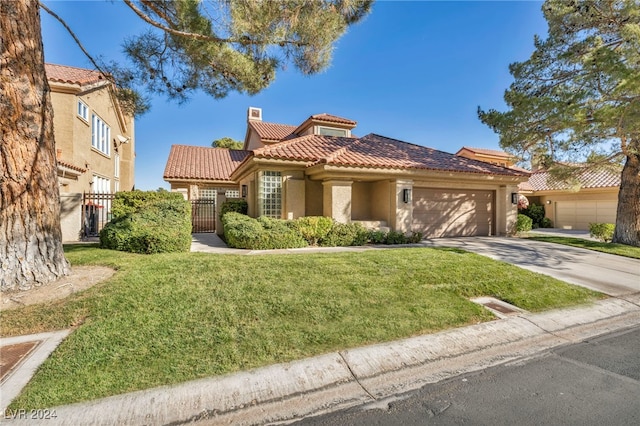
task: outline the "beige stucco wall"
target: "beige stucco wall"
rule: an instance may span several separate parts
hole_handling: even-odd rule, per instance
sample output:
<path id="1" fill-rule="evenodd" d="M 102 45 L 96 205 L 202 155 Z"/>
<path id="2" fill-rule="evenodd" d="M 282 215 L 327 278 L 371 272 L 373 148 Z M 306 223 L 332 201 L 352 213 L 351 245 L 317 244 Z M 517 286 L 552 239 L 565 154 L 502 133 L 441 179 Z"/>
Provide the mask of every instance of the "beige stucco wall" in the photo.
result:
<path id="1" fill-rule="evenodd" d="M 60 193 L 60 217 L 62 233 L 62 238 L 64 242 L 74 242 L 80 240 L 82 227 L 82 219 L 81 215 L 82 211 L 82 203 L 83 197 L 81 193 Z"/>
<path id="2" fill-rule="evenodd" d="M 351 211 L 352 207 L 352 181 L 334 180 L 328 180 L 323 182 L 323 216 L 331 217 L 338 222 L 345 223 L 350 223 L 352 215 Z"/>
<path id="3" fill-rule="evenodd" d="M 286 171 L 282 173 L 283 183 L 283 210 L 282 214 L 284 219 L 294 219 L 305 216 L 306 207 L 305 206 L 305 179 L 303 171 Z"/>
<path id="4" fill-rule="evenodd" d="M 248 138 L 248 145 L 243 149 L 250 150 L 254 150 L 263 147 L 264 145 L 261 141 L 261 139 L 257 133 L 251 129 Z"/>
<path id="5" fill-rule="evenodd" d="M 58 86 L 52 82 L 52 102 L 54 113 L 54 132 L 59 159 L 77 166 L 87 168 L 86 172 L 80 175 L 76 181 L 67 181 L 61 182 L 61 192 L 93 192 L 92 183 L 94 174 L 110 180 L 111 192 L 115 192 L 116 186 L 115 182 L 119 182 L 119 190 L 132 190 L 134 186 L 135 152 L 134 121 L 132 117 L 125 117 L 123 124 L 119 119 L 114 101 L 109 89 L 105 86 L 89 91 L 77 94 L 67 86 Z M 111 135 L 110 146 L 110 154 L 106 155 L 92 148 L 91 143 L 91 120 L 92 114 L 97 114 L 110 128 Z M 87 122 L 77 115 L 78 100 L 82 100 L 89 108 Z M 119 178 L 115 178 L 115 166 L 116 154 L 120 155 L 120 171 Z M 124 144 L 116 143 L 118 134 L 130 139 L 128 143 Z"/>
<path id="6" fill-rule="evenodd" d="M 373 182 L 354 182 L 352 186 L 352 196 L 351 219 L 354 220 L 360 220 L 364 221 L 375 220 L 372 216 L 372 206 L 375 202 L 373 199 Z"/>
<path id="7" fill-rule="evenodd" d="M 306 178 L 305 185 L 305 208 L 307 216 L 323 216 L 323 186 L 321 181 L 313 181 Z"/>

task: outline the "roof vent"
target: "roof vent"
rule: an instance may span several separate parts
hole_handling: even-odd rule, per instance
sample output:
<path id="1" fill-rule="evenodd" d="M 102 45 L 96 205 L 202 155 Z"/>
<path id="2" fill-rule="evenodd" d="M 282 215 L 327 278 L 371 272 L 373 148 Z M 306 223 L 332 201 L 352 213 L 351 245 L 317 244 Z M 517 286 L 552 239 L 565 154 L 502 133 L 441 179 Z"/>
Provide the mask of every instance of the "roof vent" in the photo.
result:
<path id="1" fill-rule="evenodd" d="M 248 112 L 248 120 L 261 121 L 262 121 L 262 109 L 260 108 L 253 107 L 249 107 Z"/>

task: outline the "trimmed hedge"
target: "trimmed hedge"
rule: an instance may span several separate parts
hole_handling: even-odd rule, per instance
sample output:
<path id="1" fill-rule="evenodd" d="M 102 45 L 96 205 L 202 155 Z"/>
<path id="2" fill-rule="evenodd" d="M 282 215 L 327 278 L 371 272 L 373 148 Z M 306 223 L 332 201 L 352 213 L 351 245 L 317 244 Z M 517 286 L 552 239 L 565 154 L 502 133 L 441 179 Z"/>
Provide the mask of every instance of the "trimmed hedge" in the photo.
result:
<path id="1" fill-rule="evenodd" d="M 347 246 L 358 246 L 363 245 L 371 241 L 375 243 L 396 244 L 417 243 L 422 239 L 422 234 L 414 232 L 409 236 L 399 232 L 392 231 L 388 233 L 377 231 L 368 231 L 359 223 L 344 224 L 327 217 L 304 217 L 294 220 L 287 220 L 275 219 L 263 216 L 256 219 L 234 212 L 229 212 L 222 217 L 226 242 L 231 247 L 249 249 L 276 249 L 305 247 L 309 245 L 326 247 Z M 379 234 L 380 238 L 375 237 Z"/>
<path id="2" fill-rule="evenodd" d="M 533 222 L 531 218 L 523 214 L 518 214 L 517 219 L 516 225 L 515 226 L 515 230 L 517 233 L 528 232 L 532 230 L 532 224 Z"/>
<path id="3" fill-rule="evenodd" d="M 234 199 L 230 199 L 221 204 L 219 216 L 221 220 L 225 213 L 232 212 L 236 212 L 247 216 L 248 210 L 248 205 L 247 201 L 242 199 L 238 200 Z"/>
<path id="4" fill-rule="evenodd" d="M 191 244 L 191 205 L 181 194 L 168 192 L 141 191 L 117 192 L 112 205 L 112 220 L 100 231 L 100 246 L 104 248 L 143 254 L 174 252 L 189 252 Z"/>
<path id="5" fill-rule="evenodd" d="M 596 238 L 601 241 L 606 242 L 611 242 L 612 240 L 615 229 L 615 224 L 607 223 L 590 223 L 589 226 L 590 236 Z"/>

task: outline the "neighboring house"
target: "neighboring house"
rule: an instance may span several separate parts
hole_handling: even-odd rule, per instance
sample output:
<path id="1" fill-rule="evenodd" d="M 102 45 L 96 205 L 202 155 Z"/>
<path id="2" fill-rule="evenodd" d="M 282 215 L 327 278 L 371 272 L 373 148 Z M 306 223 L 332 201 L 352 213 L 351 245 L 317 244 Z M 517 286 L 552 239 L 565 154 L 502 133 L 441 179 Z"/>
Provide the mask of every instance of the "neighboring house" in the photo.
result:
<path id="1" fill-rule="evenodd" d="M 511 202 L 519 184 L 527 180 L 529 173 L 465 158 L 452 154 L 374 134 L 356 138 L 351 132 L 356 125 L 355 121 L 327 114 L 312 115 L 298 126 L 262 122 L 262 109 L 249 107 L 247 127 L 243 151 L 233 151 L 217 148 L 172 146 L 164 176 L 173 191 L 180 191 L 191 200 L 218 189 L 235 189 L 249 204 L 249 215 L 290 219 L 306 216 L 327 216 L 344 223 L 358 221 L 369 227 L 387 227 L 401 232 L 420 231 L 428 237 L 487 235 L 503 235 L 510 231 L 517 214 L 516 205 Z"/>
<path id="2" fill-rule="evenodd" d="M 103 222 L 108 219 L 108 204 L 101 202 L 83 202 L 83 193 L 114 193 L 118 191 L 132 190 L 134 186 L 134 161 L 135 157 L 134 118 L 122 110 L 117 99 L 114 85 L 97 71 L 60 65 L 46 64 L 45 68 L 50 88 L 54 115 L 54 129 L 61 200 L 61 217 L 64 241 L 77 241 L 86 223 L 85 217 L 100 210 Z M 93 222 L 94 227 L 99 225 Z"/>
<path id="3" fill-rule="evenodd" d="M 598 171 L 585 171 L 578 176 L 579 185 L 578 189 L 571 189 L 566 184 L 560 183 L 551 176 L 549 172 L 542 170 L 533 172 L 529 180 L 520 186 L 520 193 L 526 196 L 530 202 L 545 206 L 545 216 L 552 220 L 553 227 L 565 229 L 588 230 L 590 223 L 615 223 L 620 183 L 620 174 L 605 169 Z"/>
<path id="4" fill-rule="evenodd" d="M 589 230 L 589 223 L 615 223 L 619 188 L 620 184 L 620 173 L 604 169 L 599 171 L 585 171 L 578 176 L 578 184 L 574 190 L 566 184 L 557 181 L 546 170 L 535 170 L 530 176 L 529 180 L 519 185 L 519 193 L 525 195 L 529 202 L 545 206 L 545 216 L 552 220 L 553 226 L 557 228 L 580 230 Z M 495 164 L 499 164 L 519 170 L 515 165 L 513 157 L 502 151 L 478 148 L 463 147 L 455 154 L 469 158 L 473 158 Z"/>

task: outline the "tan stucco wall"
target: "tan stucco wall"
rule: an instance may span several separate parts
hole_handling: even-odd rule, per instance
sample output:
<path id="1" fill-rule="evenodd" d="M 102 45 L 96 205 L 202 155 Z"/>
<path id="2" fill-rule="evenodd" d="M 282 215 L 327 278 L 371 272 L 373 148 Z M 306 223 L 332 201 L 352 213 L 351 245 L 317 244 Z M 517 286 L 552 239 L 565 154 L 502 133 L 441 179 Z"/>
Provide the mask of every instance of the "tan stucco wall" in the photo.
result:
<path id="1" fill-rule="evenodd" d="M 243 149 L 250 150 L 254 150 L 259 148 L 264 147 L 264 145 L 261 141 L 261 139 L 255 131 L 251 130 L 248 139 L 248 145 Z"/>
<path id="2" fill-rule="evenodd" d="M 303 171 L 289 171 L 283 173 L 283 219 L 294 219 L 305 216 L 306 205 L 305 198 L 305 179 Z"/>
<path id="3" fill-rule="evenodd" d="M 373 199 L 373 182 L 354 182 L 352 186 L 352 197 L 351 220 L 358 220 L 367 221 L 376 219 L 372 215 L 372 206 L 375 202 Z"/>
<path id="4" fill-rule="evenodd" d="M 106 86 L 78 95 L 61 91 L 52 83 L 52 102 L 54 113 L 54 132 L 56 143 L 56 149 L 60 154 L 60 160 L 88 169 L 85 173 L 81 174 L 76 181 L 66 181 L 62 182 L 61 192 L 89 192 L 93 190 L 91 184 L 94 174 L 109 179 L 111 186 L 110 191 L 114 192 L 116 187 L 115 182 L 119 181 L 120 190 L 130 190 L 134 187 L 135 149 L 134 126 L 133 119 L 125 116 L 125 123 L 121 125 L 112 95 Z M 109 156 L 99 152 L 91 147 L 91 118 L 94 113 L 98 116 L 110 127 L 111 135 Z M 129 142 L 121 145 L 118 141 L 117 152 L 120 156 L 120 178 L 115 178 L 115 160 L 116 148 L 114 144 L 118 134 L 129 138 Z M 77 108 L 78 100 L 82 100 L 89 108 L 88 121 L 84 120 L 77 115 Z"/>
<path id="5" fill-rule="evenodd" d="M 60 215 L 62 234 L 62 238 L 64 242 L 74 242 L 80 240 L 82 227 L 82 219 L 81 215 L 82 209 L 82 201 L 83 197 L 81 193 L 60 193 Z"/>
<path id="6" fill-rule="evenodd" d="M 384 221 L 389 224 L 391 216 L 391 201 L 390 192 L 392 183 L 387 180 L 372 182 L 372 201 L 371 206 L 372 220 Z"/>
<path id="7" fill-rule="evenodd" d="M 352 181 L 332 180 L 323 181 L 323 216 L 331 217 L 338 222 L 345 223 L 351 223 L 352 195 Z"/>
<path id="8" fill-rule="evenodd" d="M 307 216 L 323 216 L 323 187 L 322 182 L 318 181 L 313 181 L 306 178 L 305 187 L 305 191 L 306 195 L 305 199 L 306 213 Z"/>

